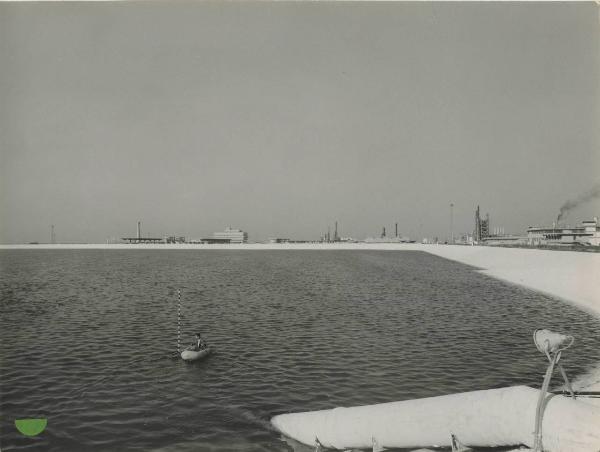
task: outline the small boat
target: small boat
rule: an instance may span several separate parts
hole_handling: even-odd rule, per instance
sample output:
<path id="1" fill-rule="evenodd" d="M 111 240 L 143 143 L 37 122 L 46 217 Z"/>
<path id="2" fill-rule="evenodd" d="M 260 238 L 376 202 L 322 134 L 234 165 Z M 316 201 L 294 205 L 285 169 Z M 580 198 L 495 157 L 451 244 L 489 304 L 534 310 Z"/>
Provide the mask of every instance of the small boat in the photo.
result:
<path id="1" fill-rule="evenodd" d="M 207 356 L 211 353 L 212 349 L 209 347 L 207 347 L 199 350 L 195 349 L 188 349 L 184 350 L 181 354 L 181 358 L 186 361 L 194 361 L 199 360 Z"/>

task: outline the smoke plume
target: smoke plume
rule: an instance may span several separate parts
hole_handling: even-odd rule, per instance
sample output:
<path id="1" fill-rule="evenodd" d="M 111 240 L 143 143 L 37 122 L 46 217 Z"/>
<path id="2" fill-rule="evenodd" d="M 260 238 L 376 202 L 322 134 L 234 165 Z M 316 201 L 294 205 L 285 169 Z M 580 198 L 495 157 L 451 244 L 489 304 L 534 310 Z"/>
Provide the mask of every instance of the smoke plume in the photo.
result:
<path id="1" fill-rule="evenodd" d="M 566 201 L 561 207 L 559 214 L 557 218 L 557 223 L 569 213 L 569 211 L 573 209 L 581 204 L 588 202 L 600 196 L 600 183 L 597 183 L 589 190 L 583 193 L 576 198 L 571 200 Z"/>

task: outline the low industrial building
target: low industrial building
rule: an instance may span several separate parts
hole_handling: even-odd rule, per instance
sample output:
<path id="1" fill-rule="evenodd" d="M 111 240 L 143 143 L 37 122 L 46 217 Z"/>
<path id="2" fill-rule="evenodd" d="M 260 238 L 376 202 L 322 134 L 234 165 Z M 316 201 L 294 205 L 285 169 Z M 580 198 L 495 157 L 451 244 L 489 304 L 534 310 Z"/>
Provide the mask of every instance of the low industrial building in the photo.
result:
<path id="1" fill-rule="evenodd" d="M 268 241 L 270 243 L 290 243 L 290 239 L 288 238 L 269 238 Z"/>
<path id="2" fill-rule="evenodd" d="M 527 237 L 523 236 L 505 235 L 493 235 L 483 238 L 480 243 L 481 244 L 491 246 L 523 246 L 527 245 Z"/>
<path id="3" fill-rule="evenodd" d="M 142 244 L 144 243 L 149 244 L 164 243 L 165 239 L 163 238 L 141 237 L 126 237 L 121 240 L 126 241 L 131 244 Z"/>
<path id="4" fill-rule="evenodd" d="M 600 246 L 600 227 L 597 216 L 593 220 L 585 221 L 575 227 L 529 227 L 527 231 L 527 244 L 532 246 L 555 245 L 575 245 Z"/>
<path id="5" fill-rule="evenodd" d="M 186 243 L 186 239 L 185 237 L 169 236 L 167 238 L 166 236 L 164 240 L 166 244 L 182 243 Z"/>
<path id="6" fill-rule="evenodd" d="M 552 247 L 591 246 L 600 246 L 600 225 L 597 217 L 592 220 L 586 221 L 575 227 L 561 227 L 554 225 L 551 227 L 528 227 L 526 236 L 500 235 L 492 235 L 482 238 L 480 244 L 492 246 L 507 246 Z"/>

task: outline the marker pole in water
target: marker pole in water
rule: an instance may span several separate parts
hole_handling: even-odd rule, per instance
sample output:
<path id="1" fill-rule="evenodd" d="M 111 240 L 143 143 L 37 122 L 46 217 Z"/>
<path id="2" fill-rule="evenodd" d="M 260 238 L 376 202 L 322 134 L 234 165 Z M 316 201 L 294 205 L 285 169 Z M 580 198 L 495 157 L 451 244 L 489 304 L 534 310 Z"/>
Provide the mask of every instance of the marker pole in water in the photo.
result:
<path id="1" fill-rule="evenodd" d="M 181 311 L 181 291 L 182 290 L 178 289 L 178 321 L 177 342 L 177 350 L 179 354 L 180 352 L 180 339 Z"/>

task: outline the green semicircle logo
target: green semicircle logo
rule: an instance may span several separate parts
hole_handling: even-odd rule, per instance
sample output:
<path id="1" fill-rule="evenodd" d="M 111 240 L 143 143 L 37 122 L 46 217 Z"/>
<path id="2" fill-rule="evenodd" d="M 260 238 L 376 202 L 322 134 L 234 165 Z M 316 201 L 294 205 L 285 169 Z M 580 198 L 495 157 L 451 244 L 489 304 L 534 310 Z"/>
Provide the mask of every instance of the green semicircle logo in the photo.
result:
<path id="1" fill-rule="evenodd" d="M 47 419 L 15 419 L 15 425 L 19 432 L 26 436 L 35 436 L 43 432 L 47 425 Z"/>

